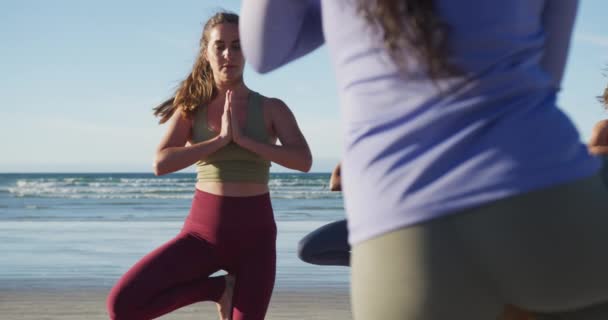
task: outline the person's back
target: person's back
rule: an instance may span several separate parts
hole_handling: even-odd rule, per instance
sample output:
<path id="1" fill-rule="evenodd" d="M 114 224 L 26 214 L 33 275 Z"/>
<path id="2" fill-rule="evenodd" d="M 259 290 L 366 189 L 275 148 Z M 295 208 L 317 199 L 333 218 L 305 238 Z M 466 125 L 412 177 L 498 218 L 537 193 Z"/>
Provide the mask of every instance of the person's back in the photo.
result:
<path id="1" fill-rule="evenodd" d="M 589 157 L 573 124 L 555 105 L 567 53 L 570 28 L 576 7 L 576 1 L 513 0 L 507 1 L 465 0 L 459 1 L 436 1 L 436 13 L 445 23 L 448 48 L 447 61 L 461 71 L 456 76 L 435 80 L 427 76 L 424 61 L 419 61 L 411 54 L 405 53 L 405 73 L 401 71 L 386 52 L 379 32 L 366 22 L 348 1 L 321 1 L 324 36 L 336 71 L 346 134 L 344 163 L 345 191 L 351 244 L 365 240 L 389 230 L 435 218 L 441 215 L 501 198 L 591 175 L 598 169 L 597 161 Z M 375 196 L 383 201 L 371 202 L 366 200 Z"/>
<path id="2" fill-rule="evenodd" d="M 578 2 L 570 0 L 459 1 L 441 0 L 330 0 L 314 1 L 244 0 L 243 51 L 257 71 L 270 71 L 311 51 L 326 41 L 335 70 L 342 107 L 344 152 L 342 156 L 342 176 L 351 246 L 351 303 L 355 319 L 495 319 L 505 304 L 569 319 L 606 319 L 608 314 L 608 258 L 605 254 L 608 188 L 598 174 L 599 160 L 589 155 L 570 119 L 555 106 Z M 443 33 L 437 21 L 442 21 L 446 26 Z M 405 61 L 405 69 L 396 67 Z"/>

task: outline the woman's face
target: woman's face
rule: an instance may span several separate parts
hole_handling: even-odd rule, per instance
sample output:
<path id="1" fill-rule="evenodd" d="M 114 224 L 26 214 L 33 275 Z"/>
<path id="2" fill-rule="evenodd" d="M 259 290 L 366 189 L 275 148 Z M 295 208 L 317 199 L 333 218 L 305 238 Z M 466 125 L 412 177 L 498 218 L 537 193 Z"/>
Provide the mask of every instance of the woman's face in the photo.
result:
<path id="1" fill-rule="evenodd" d="M 242 80 L 243 71 L 245 62 L 241 50 L 238 28 L 238 24 L 228 23 L 222 23 L 213 27 L 209 33 L 209 40 L 205 51 L 205 55 L 211 66 L 214 76 L 215 81 L 221 83 L 230 83 Z"/>

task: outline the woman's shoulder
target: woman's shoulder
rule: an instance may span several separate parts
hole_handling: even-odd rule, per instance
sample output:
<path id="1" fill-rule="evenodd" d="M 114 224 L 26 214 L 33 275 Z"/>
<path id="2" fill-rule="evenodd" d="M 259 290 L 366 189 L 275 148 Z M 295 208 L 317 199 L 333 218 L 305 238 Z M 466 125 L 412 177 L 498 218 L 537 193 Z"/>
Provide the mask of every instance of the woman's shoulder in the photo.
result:
<path id="1" fill-rule="evenodd" d="M 285 102 L 278 98 L 274 97 L 270 97 L 260 94 L 262 93 L 256 93 L 260 96 L 263 108 L 267 110 L 268 112 L 277 113 L 290 112 L 289 108 Z"/>
<path id="2" fill-rule="evenodd" d="M 269 117 L 272 123 L 280 122 L 291 123 L 295 120 L 295 116 L 285 102 L 279 98 L 273 97 L 264 96 L 260 94 L 262 98 L 262 105 L 264 114 Z"/>
<path id="3" fill-rule="evenodd" d="M 270 97 L 262 94 L 258 92 L 252 90 L 255 94 L 259 95 L 264 105 L 267 105 L 273 107 L 283 107 L 281 106 L 287 107 L 285 103 L 280 99 L 275 97 Z"/>

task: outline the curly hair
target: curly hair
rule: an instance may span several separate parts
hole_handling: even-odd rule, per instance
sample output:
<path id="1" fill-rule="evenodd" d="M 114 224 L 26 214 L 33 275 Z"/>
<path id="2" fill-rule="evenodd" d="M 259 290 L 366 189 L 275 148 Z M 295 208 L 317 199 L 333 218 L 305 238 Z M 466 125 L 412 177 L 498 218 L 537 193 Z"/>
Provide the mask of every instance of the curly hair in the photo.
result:
<path id="1" fill-rule="evenodd" d="M 413 53 L 415 58 L 425 63 L 429 74 L 432 79 L 459 74 L 458 68 L 447 62 L 447 37 L 448 27 L 439 17 L 435 11 L 434 1 L 430 0 L 358 0 L 358 12 L 374 27 L 379 27 L 382 34 L 385 47 L 392 59 L 402 70 L 406 69 L 406 62 L 403 52 L 404 48 Z"/>

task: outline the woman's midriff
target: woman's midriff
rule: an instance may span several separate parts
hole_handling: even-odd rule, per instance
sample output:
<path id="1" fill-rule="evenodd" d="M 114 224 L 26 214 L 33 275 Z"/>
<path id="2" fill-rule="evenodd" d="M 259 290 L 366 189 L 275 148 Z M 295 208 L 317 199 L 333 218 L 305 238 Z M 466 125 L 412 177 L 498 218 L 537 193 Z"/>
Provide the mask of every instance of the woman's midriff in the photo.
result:
<path id="1" fill-rule="evenodd" d="M 242 197 L 259 195 L 264 194 L 270 192 L 267 184 L 254 183 L 226 182 L 197 182 L 196 189 L 205 192 L 216 195 Z"/>

